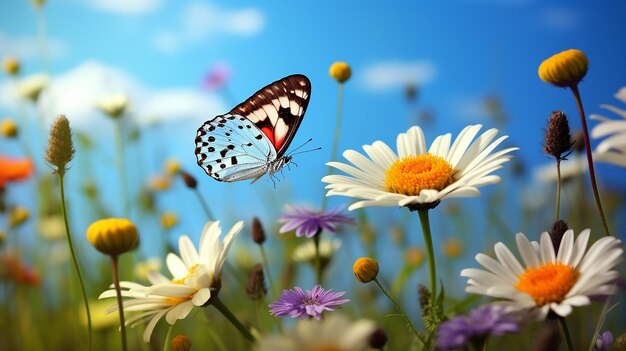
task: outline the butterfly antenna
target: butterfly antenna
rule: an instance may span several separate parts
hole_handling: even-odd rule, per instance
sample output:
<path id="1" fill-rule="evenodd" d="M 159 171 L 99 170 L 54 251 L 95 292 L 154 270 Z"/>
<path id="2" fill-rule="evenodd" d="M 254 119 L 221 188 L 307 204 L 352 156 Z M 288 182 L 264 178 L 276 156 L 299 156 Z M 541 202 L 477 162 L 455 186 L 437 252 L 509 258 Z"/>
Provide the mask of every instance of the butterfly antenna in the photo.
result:
<path id="1" fill-rule="evenodd" d="M 314 151 L 321 150 L 321 147 L 319 147 L 312 149 L 304 150 L 299 152 L 295 152 L 300 149 L 310 142 L 312 141 L 312 137 L 305 142 L 291 151 L 288 155 L 292 156 L 298 154 Z"/>

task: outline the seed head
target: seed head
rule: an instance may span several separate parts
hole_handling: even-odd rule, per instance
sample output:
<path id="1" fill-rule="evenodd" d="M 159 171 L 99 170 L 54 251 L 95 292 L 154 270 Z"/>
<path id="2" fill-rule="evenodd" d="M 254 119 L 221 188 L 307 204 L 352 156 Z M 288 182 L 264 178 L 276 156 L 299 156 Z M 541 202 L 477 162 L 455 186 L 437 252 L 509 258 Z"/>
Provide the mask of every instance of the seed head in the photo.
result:
<path id="1" fill-rule="evenodd" d="M 48 147 L 45 158 L 48 163 L 56 167 L 55 173 L 62 175 L 67 171 L 66 165 L 73 159 L 75 150 L 73 146 L 71 129 L 70 127 L 69 120 L 63 115 L 59 115 L 51 127 Z"/>
<path id="2" fill-rule="evenodd" d="M 565 159 L 572 151 L 573 142 L 571 137 L 569 125 L 567 117 L 562 111 L 553 111 L 549 119 L 547 127 L 545 131 L 544 146 L 544 152 L 555 157 L 558 161 Z"/>

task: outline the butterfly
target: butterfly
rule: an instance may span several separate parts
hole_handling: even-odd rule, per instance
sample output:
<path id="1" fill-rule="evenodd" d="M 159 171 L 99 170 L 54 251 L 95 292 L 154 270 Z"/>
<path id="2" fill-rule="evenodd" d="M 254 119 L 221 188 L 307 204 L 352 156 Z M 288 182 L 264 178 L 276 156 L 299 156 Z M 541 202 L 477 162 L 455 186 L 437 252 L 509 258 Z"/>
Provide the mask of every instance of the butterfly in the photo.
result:
<path id="1" fill-rule="evenodd" d="M 227 113 L 206 121 L 197 131 L 195 142 L 195 152 L 198 165 L 210 176 L 219 181 L 232 182 L 253 179 L 252 184 L 267 173 L 271 177 L 291 162 L 292 156 L 285 153 L 293 139 L 297 130 L 301 123 L 308 105 L 311 92 L 311 83 L 306 76 L 298 74 L 285 77 L 270 84 L 261 89 Z"/>

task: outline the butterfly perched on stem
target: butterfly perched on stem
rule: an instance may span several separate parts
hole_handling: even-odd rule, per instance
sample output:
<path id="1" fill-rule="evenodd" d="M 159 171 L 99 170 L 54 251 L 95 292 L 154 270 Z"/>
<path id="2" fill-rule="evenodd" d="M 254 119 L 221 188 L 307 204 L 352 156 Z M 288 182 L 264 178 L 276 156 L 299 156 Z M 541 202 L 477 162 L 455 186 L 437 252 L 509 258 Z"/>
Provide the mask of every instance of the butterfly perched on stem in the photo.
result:
<path id="1" fill-rule="evenodd" d="M 285 154 L 303 118 L 308 105 L 311 91 L 311 83 L 305 75 L 295 74 L 276 81 L 259 90 L 244 102 L 239 104 L 228 113 L 216 117 L 205 122 L 197 131 L 195 152 L 198 164 L 210 176 L 219 181 L 231 182 L 249 179 L 253 179 L 253 183 L 267 173 L 272 176 L 291 162 L 293 156 Z"/>

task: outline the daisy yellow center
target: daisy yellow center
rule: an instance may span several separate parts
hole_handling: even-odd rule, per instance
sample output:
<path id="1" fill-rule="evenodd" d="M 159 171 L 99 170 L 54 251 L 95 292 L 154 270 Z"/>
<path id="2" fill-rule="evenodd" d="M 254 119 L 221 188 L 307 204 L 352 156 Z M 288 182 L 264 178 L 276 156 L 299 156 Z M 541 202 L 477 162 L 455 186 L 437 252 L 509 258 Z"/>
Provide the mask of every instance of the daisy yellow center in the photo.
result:
<path id="1" fill-rule="evenodd" d="M 196 264 L 191 267 L 190 267 L 188 272 L 187 275 L 181 278 L 172 280 L 172 283 L 177 284 L 185 284 L 185 281 L 192 276 L 194 272 L 198 267 L 200 265 Z"/>
<path id="2" fill-rule="evenodd" d="M 394 162 L 385 173 L 385 185 L 389 191 L 410 196 L 417 196 L 424 189 L 432 189 L 440 191 L 453 182 L 453 177 L 456 171 L 446 160 L 441 157 L 428 154 L 408 156 Z"/>
<path id="3" fill-rule="evenodd" d="M 527 268 L 523 274 L 519 276 L 517 284 L 515 286 L 518 290 L 529 294 L 534 300 L 537 306 L 542 306 L 549 303 L 562 301 L 578 279 L 579 273 L 570 266 L 559 263 L 547 263 L 537 267 L 531 268 Z"/>
<path id="4" fill-rule="evenodd" d="M 191 294 L 187 296 L 177 297 L 167 297 L 163 299 L 164 303 L 171 305 L 177 305 L 190 300 L 194 297 L 195 294 Z"/>
<path id="5" fill-rule="evenodd" d="M 327 345 L 329 344 L 326 345 L 314 346 L 310 348 L 307 349 L 307 351 L 342 351 L 343 349 L 336 345 Z"/>

